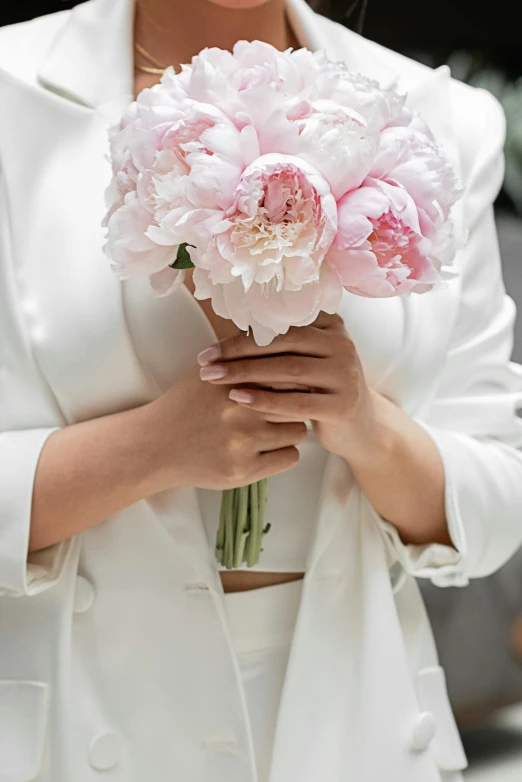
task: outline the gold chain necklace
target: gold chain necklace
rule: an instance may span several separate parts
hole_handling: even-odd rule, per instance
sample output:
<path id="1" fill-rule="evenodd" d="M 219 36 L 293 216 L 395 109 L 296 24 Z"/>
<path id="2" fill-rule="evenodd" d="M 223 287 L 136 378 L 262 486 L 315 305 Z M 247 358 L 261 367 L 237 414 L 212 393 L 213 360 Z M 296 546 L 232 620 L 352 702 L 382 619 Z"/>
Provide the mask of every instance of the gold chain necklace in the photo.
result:
<path id="1" fill-rule="evenodd" d="M 135 50 L 148 60 L 149 62 L 158 67 L 147 66 L 135 63 L 135 68 L 140 71 L 145 73 L 159 75 L 163 74 L 163 73 L 168 66 L 162 64 L 141 46 L 139 43 L 135 42 Z"/>

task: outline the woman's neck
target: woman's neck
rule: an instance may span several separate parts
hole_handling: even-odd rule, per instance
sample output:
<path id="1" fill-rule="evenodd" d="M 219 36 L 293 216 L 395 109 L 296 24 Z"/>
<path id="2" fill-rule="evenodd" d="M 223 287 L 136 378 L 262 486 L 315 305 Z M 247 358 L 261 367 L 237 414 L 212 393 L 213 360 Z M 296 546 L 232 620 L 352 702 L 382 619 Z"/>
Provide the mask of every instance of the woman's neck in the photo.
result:
<path id="1" fill-rule="evenodd" d="M 284 0 L 272 0 L 253 8 L 240 10 L 223 8 L 205 0 L 136 0 L 135 40 L 162 65 L 173 65 L 177 71 L 181 63 L 186 63 L 203 48 L 213 46 L 230 50 L 237 40 L 262 40 L 282 50 L 290 46 L 298 46 L 286 18 Z"/>

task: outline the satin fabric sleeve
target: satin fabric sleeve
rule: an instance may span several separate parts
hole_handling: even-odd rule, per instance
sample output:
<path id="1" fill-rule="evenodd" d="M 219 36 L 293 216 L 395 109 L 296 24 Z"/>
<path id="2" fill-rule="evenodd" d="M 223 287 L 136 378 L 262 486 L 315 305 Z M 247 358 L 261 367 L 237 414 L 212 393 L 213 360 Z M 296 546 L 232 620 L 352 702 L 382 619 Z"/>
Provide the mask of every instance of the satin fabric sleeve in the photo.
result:
<path id="1" fill-rule="evenodd" d="M 428 578 L 437 586 L 465 586 L 470 579 L 487 576 L 502 567 L 522 544 L 522 365 L 511 361 L 517 307 L 505 290 L 493 209 L 493 204 L 502 184 L 504 169 L 505 116 L 500 105 L 486 90 L 476 89 L 475 129 L 482 135 L 466 181 L 463 204 L 465 221 L 469 233 L 460 264 L 461 288 L 459 307 L 445 366 L 436 395 L 425 410 L 413 419 L 432 437 L 440 453 L 445 472 L 445 505 L 448 528 L 454 547 L 439 544 L 405 545 L 395 527 L 381 517 L 382 527 L 404 569 L 414 576 Z"/>
<path id="2" fill-rule="evenodd" d="M 0 464 L 0 596 L 25 596 L 38 594 L 56 584 L 64 565 L 70 543 L 65 541 L 38 552 L 29 554 L 28 550 L 34 480 L 41 452 L 48 437 L 60 427 L 57 422 L 59 415 L 52 393 L 39 372 L 31 347 L 29 331 L 30 324 L 23 309 L 14 261 L 16 254 L 11 246 L 9 231 L 9 208 L 5 182 L 0 168 Z"/>

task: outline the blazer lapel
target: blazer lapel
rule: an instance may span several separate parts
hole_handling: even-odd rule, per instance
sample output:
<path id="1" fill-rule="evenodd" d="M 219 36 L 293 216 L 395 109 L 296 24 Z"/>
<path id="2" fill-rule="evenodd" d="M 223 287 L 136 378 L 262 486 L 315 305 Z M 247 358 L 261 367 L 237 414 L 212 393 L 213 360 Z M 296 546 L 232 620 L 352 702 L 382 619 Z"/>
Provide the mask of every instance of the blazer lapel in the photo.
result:
<path id="1" fill-rule="evenodd" d="M 91 0 L 76 6 L 71 12 L 69 19 L 53 43 L 46 59 L 38 72 L 38 79 L 43 86 L 71 100 L 92 108 L 121 97 L 125 100 L 133 99 L 133 50 L 132 46 L 134 9 L 134 0 Z"/>

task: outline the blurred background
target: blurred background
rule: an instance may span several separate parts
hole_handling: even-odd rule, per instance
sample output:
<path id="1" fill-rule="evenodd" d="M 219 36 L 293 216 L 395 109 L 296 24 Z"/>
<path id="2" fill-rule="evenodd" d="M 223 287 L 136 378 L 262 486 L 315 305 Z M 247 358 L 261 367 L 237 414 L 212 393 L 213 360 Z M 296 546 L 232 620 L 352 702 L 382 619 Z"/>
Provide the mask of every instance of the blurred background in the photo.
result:
<path id="1" fill-rule="evenodd" d="M 448 63 L 454 77 L 489 90 L 502 102 L 507 119 L 506 174 L 503 189 L 496 203 L 496 217 L 507 291 L 517 303 L 518 312 L 513 360 L 522 363 L 522 49 L 520 45 L 520 31 L 509 0 L 498 0 L 494 5 L 468 0 L 440 0 L 435 4 L 422 3 L 416 0 L 308 0 L 314 8 L 383 45 L 433 66 Z M 438 588 L 423 580 L 419 582 L 432 623 L 442 664 L 445 668 L 449 691 L 470 762 L 465 782 L 522 782 L 522 549 L 499 572 L 461 588 Z M 0 7 L 0 25 L 10 24 L 74 6 L 75 2 L 55 0 L 21 0 Z"/>

